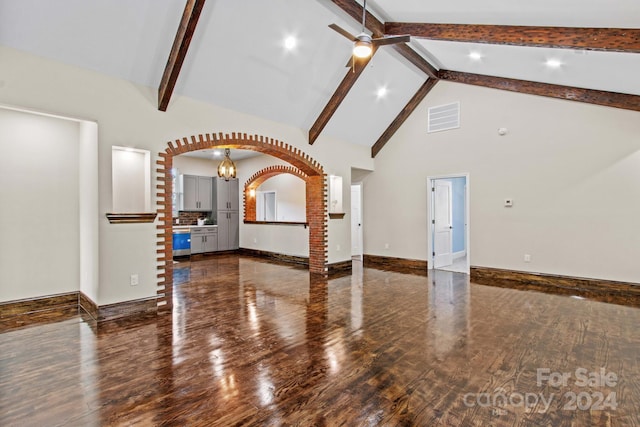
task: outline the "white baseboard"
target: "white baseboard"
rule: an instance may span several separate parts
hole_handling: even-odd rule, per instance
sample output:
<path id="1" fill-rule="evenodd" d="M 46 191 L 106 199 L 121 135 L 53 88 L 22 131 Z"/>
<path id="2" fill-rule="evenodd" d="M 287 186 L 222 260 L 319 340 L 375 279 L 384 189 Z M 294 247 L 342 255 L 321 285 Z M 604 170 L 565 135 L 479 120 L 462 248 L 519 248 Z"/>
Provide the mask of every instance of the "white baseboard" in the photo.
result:
<path id="1" fill-rule="evenodd" d="M 456 252 L 452 254 L 452 257 L 455 261 L 455 259 L 464 258 L 466 255 L 466 250 L 464 250 L 462 251 Z"/>

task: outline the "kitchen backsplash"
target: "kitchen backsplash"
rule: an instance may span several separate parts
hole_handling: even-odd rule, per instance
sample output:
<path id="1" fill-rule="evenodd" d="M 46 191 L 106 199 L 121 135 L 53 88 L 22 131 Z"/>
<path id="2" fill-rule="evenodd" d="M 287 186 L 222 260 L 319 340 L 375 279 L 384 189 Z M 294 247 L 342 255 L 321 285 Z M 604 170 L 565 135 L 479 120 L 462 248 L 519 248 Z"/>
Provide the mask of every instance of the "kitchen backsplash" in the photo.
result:
<path id="1" fill-rule="evenodd" d="M 179 211 L 179 217 L 173 217 L 173 223 L 176 224 L 176 219 L 179 219 L 179 225 L 197 225 L 197 220 L 201 218 L 206 218 L 210 217 L 211 213 L 209 212 L 185 211 Z"/>

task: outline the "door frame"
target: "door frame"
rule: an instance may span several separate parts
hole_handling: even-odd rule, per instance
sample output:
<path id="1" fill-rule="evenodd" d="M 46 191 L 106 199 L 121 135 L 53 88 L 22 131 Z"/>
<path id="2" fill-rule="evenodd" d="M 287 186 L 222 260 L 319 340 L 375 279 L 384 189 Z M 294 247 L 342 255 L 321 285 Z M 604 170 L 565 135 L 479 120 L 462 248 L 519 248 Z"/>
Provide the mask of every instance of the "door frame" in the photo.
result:
<path id="1" fill-rule="evenodd" d="M 434 206 L 432 193 L 432 189 L 435 181 L 439 179 L 460 178 L 464 177 L 466 179 L 465 192 L 465 222 L 466 226 L 465 233 L 466 265 L 467 275 L 470 271 L 470 229 L 471 225 L 470 220 L 470 173 L 459 173 L 455 174 L 450 174 L 427 176 L 427 249 L 428 269 L 434 269 L 433 242 L 433 227 L 432 220 L 434 217 Z"/>

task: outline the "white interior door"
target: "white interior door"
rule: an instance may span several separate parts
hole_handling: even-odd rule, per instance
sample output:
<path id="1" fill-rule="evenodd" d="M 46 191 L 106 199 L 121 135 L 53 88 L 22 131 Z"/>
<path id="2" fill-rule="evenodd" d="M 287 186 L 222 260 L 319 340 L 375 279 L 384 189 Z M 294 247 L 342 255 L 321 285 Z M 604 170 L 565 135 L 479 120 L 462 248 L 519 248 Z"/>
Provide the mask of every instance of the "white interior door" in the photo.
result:
<path id="1" fill-rule="evenodd" d="M 362 221 L 362 216 L 361 207 L 362 203 L 361 194 L 361 185 L 351 185 L 351 230 L 352 256 L 362 257 L 363 252 Z"/>
<path id="2" fill-rule="evenodd" d="M 434 180 L 434 238 L 433 242 L 434 262 L 434 268 L 437 268 L 453 264 L 452 249 L 452 182 L 443 180 Z"/>

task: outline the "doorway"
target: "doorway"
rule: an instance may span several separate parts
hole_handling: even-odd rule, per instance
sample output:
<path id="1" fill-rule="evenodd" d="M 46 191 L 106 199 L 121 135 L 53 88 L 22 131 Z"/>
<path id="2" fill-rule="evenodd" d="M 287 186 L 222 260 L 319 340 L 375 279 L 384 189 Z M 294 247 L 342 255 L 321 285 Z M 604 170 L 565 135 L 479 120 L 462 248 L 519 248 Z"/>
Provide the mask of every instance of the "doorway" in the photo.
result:
<path id="1" fill-rule="evenodd" d="M 256 219 L 259 221 L 277 221 L 276 204 L 276 191 L 261 191 L 256 193 Z"/>
<path id="2" fill-rule="evenodd" d="M 351 253 L 352 258 L 362 260 L 363 256 L 363 243 L 362 220 L 362 183 L 351 184 L 351 244 L 352 248 Z"/>
<path id="3" fill-rule="evenodd" d="M 428 177 L 428 238 L 429 268 L 469 274 L 470 265 L 469 244 L 469 174 L 463 174 Z"/>
<path id="4" fill-rule="evenodd" d="M 309 273 L 325 276 L 328 270 L 328 250 L 326 236 L 327 229 L 326 184 L 324 169 L 319 163 L 298 149 L 283 142 L 265 136 L 234 132 L 230 134 L 212 133 L 188 137 L 168 142 L 165 151 L 159 153 L 159 158 L 156 162 L 158 173 L 158 211 L 161 215 L 158 235 L 161 239 L 157 242 L 158 296 L 158 309 L 167 312 L 173 308 L 173 278 L 172 215 L 172 203 L 173 183 L 171 177 L 174 156 L 197 150 L 212 148 L 235 148 L 252 150 L 271 155 L 287 162 L 307 176 L 306 182 L 306 213 L 309 238 Z"/>

